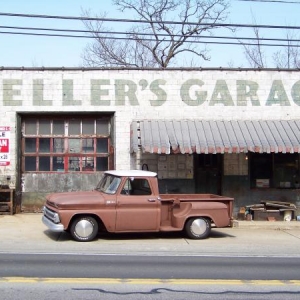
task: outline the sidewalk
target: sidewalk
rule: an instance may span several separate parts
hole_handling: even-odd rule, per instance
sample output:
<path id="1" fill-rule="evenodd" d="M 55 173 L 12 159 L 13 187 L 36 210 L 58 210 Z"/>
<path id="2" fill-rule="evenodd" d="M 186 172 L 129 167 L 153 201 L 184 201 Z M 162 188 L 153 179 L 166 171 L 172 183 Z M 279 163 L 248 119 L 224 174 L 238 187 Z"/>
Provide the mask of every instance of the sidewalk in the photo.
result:
<path id="1" fill-rule="evenodd" d="M 235 220 L 233 226 L 234 227 L 242 229 L 264 229 L 283 230 L 300 229 L 300 221 L 289 221 L 291 222 L 285 221 L 253 221 L 255 220 L 249 221 L 245 221 Z"/>
<path id="2" fill-rule="evenodd" d="M 87 255 L 91 254 L 104 255 L 112 254 L 133 255 L 212 255 L 243 256 L 247 255 L 252 256 L 287 256 L 300 257 L 300 221 L 285 222 L 241 221 L 234 221 L 234 228 L 213 228 L 210 238 L 203 240 L 195 240 L 187 239 L 183 232 L 174 233 L 120 234 L 99 234 L 98 238 L 94 241 L 86 243 L 75 242 L 68 233 L 51 233 L 41 221 L 42 213 L 30 214 L 0 215 L 0 235 L 1 239 L 0 252 L 21 253 L 37 253 L 78 254 Z"/>

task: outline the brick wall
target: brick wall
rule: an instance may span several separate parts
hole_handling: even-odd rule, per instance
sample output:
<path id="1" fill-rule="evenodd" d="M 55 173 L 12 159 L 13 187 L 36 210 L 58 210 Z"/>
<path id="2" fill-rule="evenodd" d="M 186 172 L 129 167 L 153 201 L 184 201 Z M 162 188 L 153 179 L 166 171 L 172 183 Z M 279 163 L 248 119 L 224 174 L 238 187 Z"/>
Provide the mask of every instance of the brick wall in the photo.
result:
<path id="1" fill-rule="evenodd" d="M 70 69 L 58 70 L 36 69 L 1 69 L 0 74 L 0 126 L 10 126 L 11 130 L 10 139 L 10 166 L 0 166 L 0 177 L 9 175 L 13 178 L 20 176 L 17 166 L 20 130 L 17 126 L 17 116 L 22 113 L 105 112 L 115 112 L 114 122 L 115 166 L 118 170 L 132 168 L 135 164 L 135 157 L 130 155 L 130 124 L 132 120 L 147 119 L 207 119 L 230 120 L 287 119 L 299 119 L 300 113 L 300 71 L 268 70 L 263 71 L 253 70 L 197 70 L 193 69 L 171 70 L 92 70 Z"/>

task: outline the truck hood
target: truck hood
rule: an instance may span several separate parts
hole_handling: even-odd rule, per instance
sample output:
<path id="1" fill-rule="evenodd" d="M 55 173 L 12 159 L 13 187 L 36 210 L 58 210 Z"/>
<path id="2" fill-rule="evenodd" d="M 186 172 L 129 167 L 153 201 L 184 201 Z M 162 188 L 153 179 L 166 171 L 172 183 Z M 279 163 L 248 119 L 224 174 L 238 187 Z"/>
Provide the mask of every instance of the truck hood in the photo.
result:
<path id="1" fill-rule="evenodd" d="M 58 209 L 92 209 L 106 204 L 103 196 L 101 192 L 95 191 L 78 191 L 80 192 L 75 192 L 55 193 L 51 194 L 46 197 L 47 205 L 54 207 Z"/>

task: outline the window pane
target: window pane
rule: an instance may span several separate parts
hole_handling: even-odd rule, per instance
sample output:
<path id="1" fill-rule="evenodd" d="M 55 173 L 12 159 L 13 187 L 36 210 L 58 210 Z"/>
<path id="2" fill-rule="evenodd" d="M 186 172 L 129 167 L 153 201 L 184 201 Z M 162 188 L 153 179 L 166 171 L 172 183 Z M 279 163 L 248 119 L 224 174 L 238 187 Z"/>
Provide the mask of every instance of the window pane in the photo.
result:
<path id="1" fill-rule="evenodd" d="M 25 134 L 27 134 L 36 135 L 37 133 L 36 119 L 30 119 L 25 121 Z"/>
<path id="2" fill-rule="evenodd" d="M 99 171 L 104 171 L 108 170 L 108 157 L 97 157 L 96 160 L 96 170 Z"/>
<path id="3" fill-rule="evenodd" d="M 132 194 L 135 195 L 151 195 L 151 192 L 149 184 L 147 180 L 143 179 L 138 179 L 136 177 L 134 181 L 132 181 Z"/>
<path id="4" fill-rule="evenodd" d="M 291 167 L 298 168 L 298 164 L 295 162 L 297 162 L 298 154 L 296 153 L 279 153 L 274 155 L 274 161 L 275 165 L 289 166 Z"/>
<path id="5" fill-rule="evenodd" d="M 39 157 L 39 171 L 50 171 L 50 157 Z"/>
<path id="6" fill-rule="evenodd" d="M 81 149 L 80 144 L 80 139 L 69 139 L 69 152 L 72 153 L 80 153 Z"/>
<path id="7" fill-rule="evenodd" d="M 53 120 L 53 134 L 58 135 L 64 135 L 64 121 L 62 120 Z"/>
<path id="8" fill-rule="evenodd" d="M 36 157 L 25 157 L 25 171 L 36 171 Z"/>
<path id="9" fill-rule="evenodd" d="M 89 134 L 91 135 L 95 133 L 94 128 L 94 120 L 83 120 L 82 123 L 82 134 Z"/>
<path id="10" fill-rule="evenodd" d="M 290 188 L 288 187 L 294 188 L 298 181 L 299 180 L 298 175 L 298 154 L 284 153 L 286 154 L 280 153 L 276 154 L 274 154 L 274 187 L 285 188 Z"/>
<path id="11" fill-rule="evenodd" d="M 78 157 L 69 157 L 69 171 L 80 171 L 80 158 Z"/>
<path id="12" fill-rule="evenodd" d="M 97 139 L 97 147 L 96 152 L 99 153 L 108 153 L 108 139 Z"/>
<path id="13" fill-rule="evenodd" d="M 256 153 L 252 153 L 251 156 L 250 166 L 251 168 L 251 187 L 256 187 L 257 185 L 257 179 L 269 179 L 270 181 L 270 188 L 272 185 L 272 181 L 271 183 L 272 175 L 272 154 L 268 154 L 262 153 L 264 154 Z"/>
<path id="14" fill-rule="evenodd" d="M 64 145 L 64 139 L 62 138 L 54 138 L 53 141 L 53 152 L 56 153 L 63 153 L 65 152 Z"/>
<path id="15" fill-rule="evenodd" d="M 80 135 L 81 133 L 81 126 L 80 128 L 81 121 L 79 120 L 70 120 L 69 123 L 69 135 Z"/>
<path id="16" fill-rule="evenodd" d="M 34 138 L 26 138 L 25 141 L 25 153 L 35 153 L 36 151 L 36 139 Z"/>
<path id="17" fill-rule="evenodd" d="M 64 161 L 63 157 L 53 157 L 53 171 L 63 172 L 64 170 Z"/>
<path id="18" fill-rule="evenodd" d="M 48 135 L 52 133 L 51 132 L 50 120 L 40 120 L 39 123 L 39 134 L 44 134 Z"/>
<path id="19" fill-rule="evenodd" d="M 93 153 L 94 151 L 94 142 L 92 141 L 95 141 L 91 138 L 89 139 L 83 139 L 82 142 L 83 146 L 82 151 L 84 153 Z"/>
<path id="20" fill-rule="evenodd" d="M 82 170 L 85 171 L 94 171 L 94 158 L 92 157 L 83 157 L 82 160 Z"/>
<path id="21" fill-rule="evenodd" d="M 99 135 L 109 135 L 109 124 L 108 120 L 97 120 L 96 123 L 96 134 Z"/>
<path id="22" fill-rule="evenodd" d="M 44 153 L 50 153 L 50 138 L 40 138 L 39 141 L 39 152 Z"/>
<path id="23" fill-rule="evenodd" d="M 22 128 L 24 135 L 22 138 L 22 159 L 24 168 L 24 172 L 29 171 L 52 172 L 66 172 L 71 171 L 88 172 L 103 171 L 108 169 L 110 160 L 109 154 L 110 148 L 110 135 L 111 126 L 110 121 L 105 117 L 97 116 L 98 119 L 91 117 L 80 115 L 66 115 L 63 117 L 53 115 L 43 116 L 37 116 L 33 115 L 23 120 Z M 98 134 L 98 138 L 96 138 L 95 134 Z"/>

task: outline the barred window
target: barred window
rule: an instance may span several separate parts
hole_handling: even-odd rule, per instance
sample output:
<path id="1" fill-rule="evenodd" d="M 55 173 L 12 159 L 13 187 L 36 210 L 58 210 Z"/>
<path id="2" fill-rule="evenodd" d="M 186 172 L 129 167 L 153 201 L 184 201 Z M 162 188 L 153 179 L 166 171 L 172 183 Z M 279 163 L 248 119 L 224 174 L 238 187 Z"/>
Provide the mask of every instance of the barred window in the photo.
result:
<path id="1" fill-rule="evenodd" d="M 70 118 L 54 117 L 50 118 L 44 117 L 42 118 L 29 117 L 22 119 L 22 168 L 23 172 L 92 172 L 108 170 L 113 168 L 112 164 L 114 155 L 111 144 L 110 127 L 110 118 L 106 117 L 100 118 L 92 118 L 74 117 Z"/>

